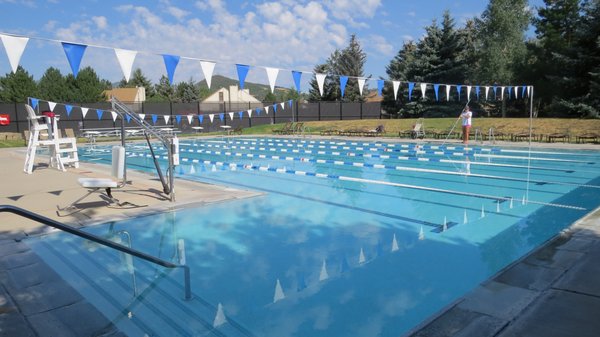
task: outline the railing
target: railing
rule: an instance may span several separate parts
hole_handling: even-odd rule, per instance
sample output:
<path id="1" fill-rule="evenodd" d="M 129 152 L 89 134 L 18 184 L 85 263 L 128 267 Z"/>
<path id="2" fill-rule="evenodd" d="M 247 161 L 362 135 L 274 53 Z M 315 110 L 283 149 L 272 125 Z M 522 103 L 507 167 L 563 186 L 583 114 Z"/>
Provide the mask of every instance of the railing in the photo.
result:
<path id="1" fill-rule="evenodd" d="M 184 299 L 189 301 L 192 297 L 191 293 L 190 274 L 189 266 L 185 265 L 177 264 L 160 259 L 128 247 L 106 239 L 80 230 L 76 228 L 66 225 L 49 218 L 31 212 L 21 208 L 9 205 L 0 205 L 0 213 L 5 212 L 11 213 L 66 232 L 125 253 L 158 265 L 163 267 L 172 269 L 177 268 L 182 268 L 184 272 Z"/>

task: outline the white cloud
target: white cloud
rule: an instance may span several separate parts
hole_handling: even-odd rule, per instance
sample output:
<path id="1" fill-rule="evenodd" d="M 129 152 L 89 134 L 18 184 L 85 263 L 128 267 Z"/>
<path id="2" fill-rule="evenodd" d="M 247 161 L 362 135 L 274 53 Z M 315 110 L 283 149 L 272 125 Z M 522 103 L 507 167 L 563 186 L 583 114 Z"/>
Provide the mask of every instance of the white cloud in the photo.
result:
<path id="1" fill-rule="evenodd" d="M 415 11 L 411 11 L 406 14 L 411 17 L 416 17 L 416 13 Z"/>
<path id="2" fill-rule="evenodd" d="M 105 30 L 108 25 L 106 17 L 102 16 L 95 16 L 91 18 L 93 19 L 92 20 L 96 25 L 96 27 L 100 30 Z"/>
<path id="3" fill-rule="evenodd" d="M 168 8 L 167 6 L 167 12 L 176 18 L 176 19 L 181 20 L 185 18 L 186 16 L 190 14 L 190 12 L 173 6 L 169 6 Z"/>
<path id="4" fill-rule="evenodd" d="M 393 56 L 394 52 L 394 46 L 388 42 L 385 38 L 385 37 L 378 35 L 371 35 L 368 40 L 369 41 L 367 47 L 371 47 L 377 51 L 385 56 Z"/>

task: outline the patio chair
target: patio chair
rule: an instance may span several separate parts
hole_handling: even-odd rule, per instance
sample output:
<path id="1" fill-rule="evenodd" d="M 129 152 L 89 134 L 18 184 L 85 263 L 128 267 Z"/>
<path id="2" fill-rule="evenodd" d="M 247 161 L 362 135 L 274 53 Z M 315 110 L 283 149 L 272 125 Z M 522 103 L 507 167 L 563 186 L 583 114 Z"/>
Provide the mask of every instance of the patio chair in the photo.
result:
<path id="1" fill-rule="evenodd" d="M 287 134 L 291 131 L 293 127 L 293 123 L 292 122 L 288 122 L 280 129 L 273 129 L 272 132 L 276 134 Z"/>
<path id="2" fill-rule="evenodd" d="M 383 135 L 381 134 L 385 133 L 385 126 L 383 125 L 379 125 L 374 129 L 373 129 L 365 131 L 364 135 L 373 137 Z"/>
<path id="3" fill-rule="evenodd" d="M 412 130 L 401 131 L 398 136 L 410 136 L 410 138 L 414 139 L 419 138 L 423 139 L 425 137 L 424 126 L 424 120 L 423 118 L 419 118 L 415 124 Z"/>
<path id="4" fill-rule="evenodd" d="M 243 131 L 243 128 L 241 126 L 237 126 L 239 127 L 234 128 L 232 132 L 233 134 L 242 135 Z"/>
<path id="5" fill-rule="evenodd" d="M 88 190 L 87 193 L 67 206 L 62 208 L 58 207 L 59 211 L 74 209 L 77 209 L 76 204 L 83 200 L 93 193 L 97 192 L 102 193 L 103 189 L 106 195 L 104 199 L 110 204 L 114 203 L 120 206 L 125 204 L 113 197 L 112 193 L 112 189 L 117 188 L 121 188 L 126 185 L 125 176 L 125 171 L 126 167 L 125 162 L 125 148 L 121 146 L 113 146 L 112 151 L 112 163 L 111 174 L 114 179 L 110 178 L 79 178 L 77 183 Z"/>

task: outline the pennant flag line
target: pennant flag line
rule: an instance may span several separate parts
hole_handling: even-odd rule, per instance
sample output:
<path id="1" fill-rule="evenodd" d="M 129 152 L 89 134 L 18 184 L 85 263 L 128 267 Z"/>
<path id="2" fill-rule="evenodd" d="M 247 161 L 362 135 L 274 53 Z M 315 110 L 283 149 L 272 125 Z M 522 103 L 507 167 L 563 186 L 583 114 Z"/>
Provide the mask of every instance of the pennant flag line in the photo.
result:
<path id="1" fill-rule="evenodd" d="M 194 115 L 189 114 L 191 115 L 188 115 L 186 116 L 188 121 L 188 124 L 192 125 L 190 124 L 192 124 L 193 116 Z M 179 124 L 179 121 L 178 122 Z"/>
<path id="2" fill-rule="evenodd" d="M 112 111 L 110 111 L 112 118 L 113 122 L 116 122 L 116 119 L 118 115 L 116 112 Z"/>
<path id="3" fill-rule="evenodd" d="M 408 85 L 408 93 L 409 101 L 411 100 L 412 92 L 414 88 L 415 84 L 414 82 L 409 82 Z"/>
<path id="4" fill-rule="evenodd" d="M 449 85 L 445 85 L 446 93 L 446 100 L 449 101 L 450 99 L 450 94 L 451 86 Z"/>
<path id="5" fill-rule="evenodd" d="M 29 38 L 23 37 L 19 37 L 0 34 L 0 38 L 5 48 L 13 74 L 17 70 L 21 57 L 24 51 L 29 40 Z"/>
<path id="6" fill-rule="evenodd" d="M 348 81 L 348 77 L 346 76 L 340 76 L 340 84 L 341 96 L 343 99 L 345 92 L 345 88 L 346 86 Z"/>
<path id="7" fill-rule="evenodd" d="M 321 96 L 323 96 L 323 91 L 324 83 L 326 76 L 326 74 L 315 74 L 316 77 L 319 90 Z"/>
<path id="8" fill-rule="evenodd" d="M 279 71 L 279 69 L 275 68 L 265 67 L 265 71 L 266 70 L 269 83 L 271 90 L 271 94 L 272 92 L 273 94 L 276 81 Z"/>
<path id="9" fill-rule="evenodd" d="M 64 42 L 62 42 L 63 48 L 66 55 L 74 76 L 77 77 L 81 61 L 87 46 L 85 45 L 76 44 Z"/>
<path id="10" fill-rule="evenodd" d="M 441 85 L 437 84 L 434 84 L 434 91 L 436 99 L 436 101 L 439 101 L 439 86 Z"/>
<path id="11" fill-rule="evenodd" d="M 426 94 L 426 90 L 427 84 L 425 83 L 421 83 L 420 86 L 422 94 L 422 98 L 425 99 Z"/>
<path id="12" fill-rule="evenodd" d="M 242 90 L 244 89 L 244 85 L 245 79 L 249 70 L 249 66 L 247 65 L 240 64 L 236 64 L 239 82 L 240 84 L 240 89 Z"/>
<path id="13" fill-rule="evenodd" d="M 56 108 L 57 103 L 53 102 L 49 102 L 51 101 L 47 102 L 49 106 L 50 111 L 52 111 L 53 113 L 55 106 Z"/>
<path id="14" fill-rule="evenodd" d="M 301 91 L 300 88 L 301 78 L 302 72 L 296 71 L 292 71 L 292 74 L 294 82 L 296 87 L 296 91 L 300 92 Z"/>
<path id="15" fill-rule="evenodd" d="M 363 88 L 365 84 L 366 80 L 363 78 L 359 78 L 358 81 L 359 93 L 361 97 L 363 94 Z"/>
<path id="16" fill-rule="evenodd" d="M 98 121 L 99 120 L 101 120 L 103 114 L 103 110 L 99 109 L 98 108 L 96 112 L 97 112 Z"/>
<path id="17" fill-rule="evenodd" d="M 384 80 L 380 80 L 382 79 L 378 80 L 377 79 L 378 89 L 378 95 L 381 96 L 382 96 L 382 92 L 384 85 Z"/>
<path id="18" fill-rule="evenodd" d="M 393 85 L 394 99 L 397 100 L 397 93 L 400 85 L 400 81 L 392 81 Z"/>
<path id="19" fill-rule="evenodd" d="M 175 71 L 180 59 L 180 57 L 175 55 L 163 54 L 163 58 L 167 73 L 170 84 L 173 84 L 173 80 Z"/>
<path id="20" fill-rule="evenodd" d="M 67 117 L 70 117 L 71 112 L 73 107 L 70 105 L 66 104 L 65 106 L 66 114 L 67 112 Z"/>
<path id="21" fill-rule="evenodd" d="M 211 81 L 215 65 L 215 63 L 213 62 L 204 61 L 200 61 L 201 68 L 209 89 L 210 89 L 211 85 Z"/>
<path id="22" fill-rule="evenodd" d="M 82 117 L 85 118 L 88 111 L 88 108 L 86 108 L 82 107 L 81 109 L 82 113 Z"/>
<path id="23" fill-rule="evenodd" d="M 114 49 L 117 58 L 126 81 L 129 82 L 133 64 L 137 53 L 136 51 L 119 49 Z"/>

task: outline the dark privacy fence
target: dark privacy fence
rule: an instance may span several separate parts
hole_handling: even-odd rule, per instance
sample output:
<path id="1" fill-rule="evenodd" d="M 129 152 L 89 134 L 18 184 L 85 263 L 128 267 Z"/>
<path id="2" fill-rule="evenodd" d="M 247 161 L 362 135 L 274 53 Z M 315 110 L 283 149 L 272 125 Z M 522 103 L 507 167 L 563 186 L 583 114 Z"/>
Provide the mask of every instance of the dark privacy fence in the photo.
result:
<path id="1" fill-rule="evenodd" d="M 178 128 L 183 132 L 195 132 L 191 126 L 203 126 L 203 132 L 218 131 L 221 125 L 229 125 L 234 128 L 240 126 L 244 128 L 259 125 L 281 123 L 292 121 L 298 122 L 368 119 L 381 119 L 381 106 L 380 102 L 366 103 L 352 103 L 330 102 L 304 103 L 292 102 L 291 108 L 287 101 L 283 109 L 277 102 L 277 111 L 273 110 L 273 104 L 251 103 L 230 104 L 226 103 L 141 103 L 127 104 L 136 113 L 146 114 L 145 120 L 152 124 L 152 114 L 157 116 L 156 126 L 170 126 Z M 63 104 L 57 104 L 53 111 L 60 116 L 59 129 L 73 129 L 78 136 L 80 129 L 101 128 L 112 128 L 120 126 L 121 121 L 118 117 L 114 123 L 110 111 L 111 103 L 100 103 L 80 104 L 89 109 L 84 119 L 79 105 L 74 105 L 69 117 Z M 0 132 L 15 132 L 23 134 L 28 128 L 27 115 L 23 103 L 0 103 L 0 114 L 9 114 L 10 124 L 5 126 L 0 126 Z M 50 110 L 47 102 L 41 101 L 35 111 L 39 113 Z M 190 125 L 186 116 L 195 115 Z M 164 115 L 170 115 L 169 124 L 165 123 Z M 103 110 L 100 120 L 96 109 Z M 264 106 L 270 106 L 268 115 L 265 112 Z M 251 118 L 248 117 L 248 109 L 253 109 Z M 213 114 L 214 118 L 211 124 L 208 114 Z M 203 115 L 203 123 L 199 123 L 199 115 Z M 177 115 L 182 116 L 179 124 L 176 119 Z M 233 121 L 230 117 L 229 112 L 233 112 Z M 260 113 L 256 112 L 256 108 L 262 108 Z M 240 120 L 239 111 L 243 112 Z M 219 117 L 223 113 L 223 120 Z"/>

